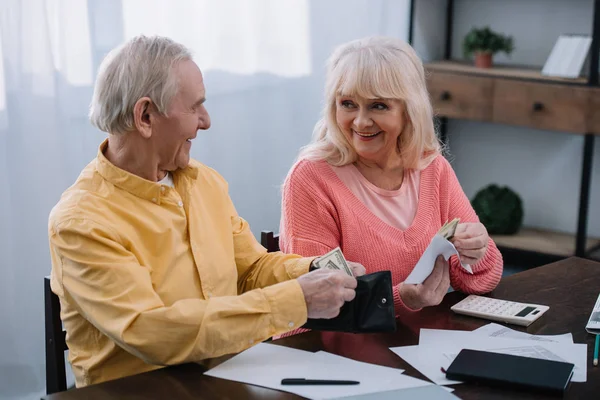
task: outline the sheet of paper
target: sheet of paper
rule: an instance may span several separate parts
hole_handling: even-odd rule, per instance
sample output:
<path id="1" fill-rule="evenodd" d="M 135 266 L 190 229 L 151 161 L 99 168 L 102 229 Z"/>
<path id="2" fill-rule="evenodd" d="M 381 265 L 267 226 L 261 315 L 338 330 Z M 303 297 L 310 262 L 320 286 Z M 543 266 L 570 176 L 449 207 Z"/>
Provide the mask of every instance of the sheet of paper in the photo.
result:
<path id="1" fill-rule="evenodd" d="M 491 337 L 495 337 L 519 339 L 566 343 L 573 343 L 573 337 L 571 333 L 569 333 L 558 335 L 534 335 L 519 331 L 514 330 L 499 324 L 494 323 L 490 323 L 472 331 L 474 333 Z"/>
<path id="2" fill-rule="evenodd" d="M 488 337 L 468 331 L 439 330 L 431 329 L 420 329 L 419 347 L 437 349 L 434 351 L 444 353 L 445 363 L 440 367 L 447 368 L 462 348 L 487 351 L 560 361 L 572 363 L 575 365 L 572 381 L 577 382 L 586 382 L 587 376 L 587 345 L 567 343 L 538 341 L 534 343 L 528 339 L 520 339 Z"/>
<path id="3" fill-rule="evenodd" d="M 357 362 L 353 360 L 324 352 L 314 353 L 299 350 L 273 344 L 261 343 L 237 355 L 205 373 L 206 375 L 265 387 L 297 394 L 312 399 L 326 399 L 407 388 L 429 385 L 429 382 L 403 375 L 400 370 Z M 281 385 L 282 378 L 335 379 L 360 381 L 360 385 L 342 386 L 287 386 Z"/>
<path id="4" fill-rule="evenodd" d="M 589 333 L 596 334 L 600 334 L 600 295 L 599 295 L 595 304 L 591 312 L 590 317 L 586 325 L 586 329 Z"/>
<path id="5" fill-rule="evenodd" d="M 435 235 L 417 263 L 415 267 L 404 282 L 408 284 L 420 284 L 430 275 L 433 270 L 436 258 L 442 254 L 447 261 L 452 255 L 458 255 L 458 252 L 452 243 L 439 235 Z M 470 266 L 466 264 L 461 266 L 468 272 L 472 274 L 472 270 Z"/>
<path id="6" fill-rule="evenodd" d="M 340 398 L 340 400 L 411 400 L 415 399 L 422 400 L 458 400 L 459 398 L 450 393 L 453 389 L 442 386 L 434 385 L 422 386 L 424 387 L 411 388 L 375 393 L 348 397 Z"/>
<path id="7" fill-rule="evenodd" d="M 400 369 L 377 365 L 353 360 L 337 355 L 323 351 L 317 351 L 314 358 L 316 362 L 339 363 L 345 363 L 345 368 L 350 369 L 357 369 L 364 374 L 373 373 L 380 373 L 387 372 L 395 376 L 399 373 L 403 373 L 404 369 Z M 348 362 L 349 359 L 352 362 Z"/>
<path id="8" fill-rule="evenodd" d="M 389 349 L 392 351 L 403 359 L 437 385 L 448 385 L 457 384 L 462 382 L 447 379 L 445 375 L 441 370 L 442 366 L 446 365 L 447 360 L 443 353 L 443 349 L 435 347 L 417 346 L 394 347 Z"/>

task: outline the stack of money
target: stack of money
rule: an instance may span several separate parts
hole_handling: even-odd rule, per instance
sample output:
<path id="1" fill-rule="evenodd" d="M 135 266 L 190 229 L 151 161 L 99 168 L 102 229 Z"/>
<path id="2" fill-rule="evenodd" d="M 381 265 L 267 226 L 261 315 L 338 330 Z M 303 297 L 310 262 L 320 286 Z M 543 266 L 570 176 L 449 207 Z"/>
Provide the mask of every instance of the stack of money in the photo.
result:
<path id="1" fill-rule="evenodd" d="M 354 276 L 353 275 L 352 271 L 344 257 L 341 249 L 338 247 L 328 253 L 322 256 L 315 260 L 313 264 L 315 268 L 319 268 L 336 270 L 340 270 L 346 273 L 350 276 Z"/>
<path id="2" fill-rule="evenodd" d="M 451 221 L 446 223 L 442 226 L 438 232 L 438 234 L 445 238 L 445 239 L 450 240 L 454 235 L 457 226 L 460 221 L 460 218 L 456 218 Z"/>

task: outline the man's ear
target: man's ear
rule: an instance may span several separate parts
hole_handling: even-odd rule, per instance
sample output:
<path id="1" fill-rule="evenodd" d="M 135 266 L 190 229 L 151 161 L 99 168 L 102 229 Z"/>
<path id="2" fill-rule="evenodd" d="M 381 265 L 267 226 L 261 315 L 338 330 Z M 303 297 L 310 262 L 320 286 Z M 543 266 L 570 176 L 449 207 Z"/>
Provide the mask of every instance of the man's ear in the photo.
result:
<path id="1" fill-rule="evenodd" d="M 152 133 L 152 125 L 155 121 L 156 115 L 156 108 L 152 101 L 149 97 L 142 97 L 135 103 L 133 112 L 134 116 L 134 124 L 137 130 L 143 137 L 147 139 L 151 137 Z"/>

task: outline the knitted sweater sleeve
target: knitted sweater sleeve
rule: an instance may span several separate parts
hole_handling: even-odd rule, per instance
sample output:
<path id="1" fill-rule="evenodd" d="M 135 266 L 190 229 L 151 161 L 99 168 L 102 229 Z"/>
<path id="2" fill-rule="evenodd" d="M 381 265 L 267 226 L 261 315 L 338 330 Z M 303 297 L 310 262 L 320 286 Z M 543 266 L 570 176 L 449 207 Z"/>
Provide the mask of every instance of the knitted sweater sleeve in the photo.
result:
<path id="1" fill-rule="evenodd" d="M 329 195 L 327 183 L 319 175 L 317 170 L 318 164 L 308 161 L 300 161 L 291 170 L 284 184 L 282 199 L 282 213 L 280 229 L 280 247 L 283 252 L 309 256 L 319 256 L 326 253 L 340 245 L 340 234 L 337 219 L 337 213 L 333 202 Z"/>
<path id="2" fill-rule="evenodd" d="M 453 288 L 462 292 L 472 294 L 480 294 L 492 291 L 497 285 L 502 277 L 503 265 L 503 258 L 493 240 L 489 237 L 487 251 L 483 258 L 472 267 L 473 275 L 470 274 L 461 267 L 458 257 L 453 256 L 450 260 L 450 274 L 451 284 Z M 447 219 L 460 218 L 460 222 L 479 222 L 479 218 L 472 207 L 458 180 L 454 171 L 450 165 L 444 158 L 440 157 L 443 161 L 441 176 L 441 203 L 446 205 Z"/>

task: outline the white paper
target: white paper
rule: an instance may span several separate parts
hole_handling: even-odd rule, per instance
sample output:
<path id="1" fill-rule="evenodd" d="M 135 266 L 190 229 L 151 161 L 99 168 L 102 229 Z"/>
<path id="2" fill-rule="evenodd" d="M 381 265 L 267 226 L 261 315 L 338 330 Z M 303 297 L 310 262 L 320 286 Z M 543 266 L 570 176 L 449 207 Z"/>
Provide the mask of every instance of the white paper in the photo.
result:
<path id="1" fill-rule="evenodd" d="M 392 351 L 436 384 L 441 385 L 448 385 L 462 383 L 462 382 L 447 379 L 444 372 L 440 371 L 442 366 L 447 367 L 449 364 L 443 353 L 444 349 L 435 347 L 415 346 L 394 347 L 389 349 Z"/>
<path id="2" fill-rule="evenodd" d="M 582 68 L 590 48 L 592 40 L 591 37 L 584 37 L 578 36 L 574 46 L 574 50 L 567 67 L 565 75 L 570 78 L 577 78 L 581 73 Z"/>
<path id="3" fill-rule="evenodd" d="M 459 400 L 458 396 L 451 394 L 454 389 L 443 386 L 433 385 L 421 386 L 423 387 L 409 388 L 361 395 L 339 398 L 341 400 L 411 400 L 415 399 L 422 400 Z"/>
<path id="4" fill-rule="evenodd" d="M 433 270 L 437 257 L 442 254 L 447 261 L 453 254 L 458 256 L 458 252 L 452 243 L 437 233 L 433 238 L 416 265 L 404 282 L 408 284 L 421 284 L 430 275 Z M 461 264 L 464 269 L 471 274 L 473 273 L 471 267 L 466 264 Z"/>
<path id="5" fill-rule="evenodd" d="M 566 78 L 577 78 L 580 74 L 591 44 L 591 37 L 582 35 L 561 35 L 557 40 L 542 70 L 543 75 L 563 77 Z"/>
<path id="6" fill-rule="evenodd" d="M 564 36 L 559 36 L 542 70 L 542 75 L 551 75 L 555 73 L 558 69 L 559 62 L 562 57 L 563 50 L 566 44 Z"/>
<path id="7" fill-rule="evenodd" d="M 573 338 L 571 333 L 569 333 L 558 335 L 534 335 L 519 331 L 514 330 L 499 324 L 494 323 L 490 323 L 479 328 L 471 332 L 490 337 L 508 338 L 541 341 L 568 343 L 573 343 Z"/>
<path id="8" fill-rule="evenodd" d="M 588 322 L 586 325 L 586 329 L 589 333 L 596 334 L 600 334 L 600 295 L 599 295 L 590 315 Z"/>
<path id="9" fill-rule="evenodd" d="M 353 369 L 357 369 L 361 373 L 365 375 L 372 373 L 381 373 L 387 370 L 390 373 L 395 376 L 404 372 L 404 370 L 400 369 L 372 364 L 349 359 L 344 357 L 323 351 L 319 351 L 313 354 L 316 356 L 314 358 L 315 362 L 337 363 L 344 363 L 346 370 Z"/>
<path id="10" fill-rule="evenodd" d="M 441 367 L 448 368 L 454 357 L 463 349 L 469 349 L 519 355 L 535 358 L 539 358 L 572 363 L 575 365 L 572 381 L 577 382 L 586 382 L 587 376 L 587 345 L 555 342 L 543 342 L 539 341 L 534 343 L 527 339 L 516 339 L 492 337 L 488 337 L 467 331 L 420 329 L 419 347 L 429 348 L 444 354 L 445 362 Z"/>
<path id="11" fill-rule="evenodd" d="M 326 399 L 407 388 L 429 385 L 431 383 L 404 375 L 401 370 L 358 362 L 350 359 L 324 352 L 312 353 L 273 344 L 261 343 L 237 355 L 205 373 L 209 376 L 241 382 L 293 393 L 312 399 Z M 281 385 L 281 380 L 285 378 L 330 379 L 357 380 L 361 384 L 348 386 L 288 386 Z"/>

